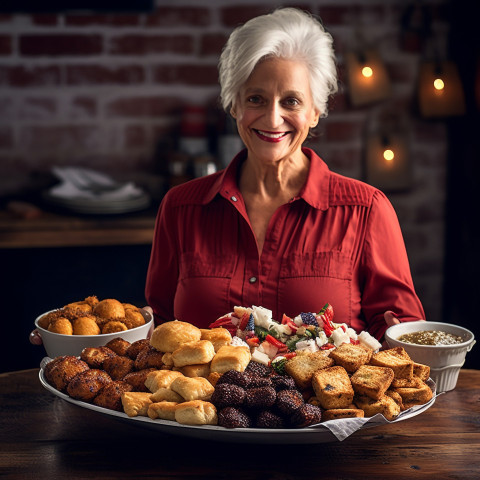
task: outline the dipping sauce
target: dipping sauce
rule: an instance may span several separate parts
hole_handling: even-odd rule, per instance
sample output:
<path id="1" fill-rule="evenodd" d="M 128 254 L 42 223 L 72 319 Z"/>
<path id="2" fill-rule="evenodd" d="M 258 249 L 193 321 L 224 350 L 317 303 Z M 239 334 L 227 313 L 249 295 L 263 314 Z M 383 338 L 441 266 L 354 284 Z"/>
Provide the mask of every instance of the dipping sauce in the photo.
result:
<path id="1" fill-rule="evenodd" d="M 446 332 L 440 331 L 419 331 L 399 336 L 398 340 L 408 343 L 422 345 L 449 345 L 458 344 L 464 342 L 463 338 Z"/>

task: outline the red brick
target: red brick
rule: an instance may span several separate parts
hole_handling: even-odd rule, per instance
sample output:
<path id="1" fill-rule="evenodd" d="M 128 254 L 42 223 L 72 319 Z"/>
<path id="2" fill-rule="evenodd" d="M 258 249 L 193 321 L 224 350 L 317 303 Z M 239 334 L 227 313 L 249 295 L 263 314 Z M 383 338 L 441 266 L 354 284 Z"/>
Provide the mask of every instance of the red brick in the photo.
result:
<path id="1" fill-rule="evenodd" d="M 210 12 L 207 8 L 197 7 L 175 7 L 159 7 L 152 14 L 147 14 L 145 22 L 146 26 L 163 26 L 167 27 L 184 26 L 208 26 L 211 22 Z"/>
<path id="2" fill-rule="evenodd" d="M 158 83 L 173 84 L 202 85 L 213 85 L 218 84 L 218 73 L 217 66 L 209 65 L 160 65 L 162 66 L 153 67 L 153 75 L 154 81 Z"/>
<path id="3" fill-rule="evenodd" d="M 140 21 L 140 17 L 138 15 L 130 14 L 105 15 L 76 14 L 78 15 L 65 15 L 65 24 L 68 26 L 80 26 L 99 25 L 122 26 L 132 26 L 139 25 Z"/>
<path id="4" fill-rule="evenodd" d="M 200 42 L 200 55 L 215 55 L 219 56 L 224 46 L 228 39 L 228 36 L 219 33 L 217 34 L 207 34 L 202 36 Z"/>
<path id="5" fill-rule="evenodd" d="M 4 67 L 0 67 L 0 85 L 7 85 L 17 87 L 29 87 L 46 86 L 59 85 L 61 80 L 61 74 L 60 67 L 56 66 L 37 66 L 33 67 L 15 66 Z"/>
<path id="6" fill-rule="evenodd" d="M 111 84 L 136 84 L 145 82 L 145 72 L 143 67 L 134 65 L 117 67 L 113 67 L 98 65 L 75 65 L 66 67 L 66 84 L 71 85 Z"/>
<path id="7" fill-rule="evenodd" d="M 240 6 L 235 6 L 224 7 L 220 11 L 220 17 L 223 24 L 230 27 L 236 27 L 257 16 L 269 13 L 271 13 L 274 8 L 273 6 L 257 6 L 253 5 L 247 6 Z"/>
<path id="8" fill-rule="evenodd" d="M 91 118 L 97 115 L 97 105 L 96 98 L 84 96 L 79 96 L 72 99 L 68 107 L 67 111 L 67 115 L 71 118 Z"/>
<path id="9" fill-rule="evenodd" d="M 32 120 L 39 119 L 50 119 L 56 113 L 57 109 L 57 103 L 56 98 L 44 97 L 27 97 L 23 101 L 19 110 L 19 114 L 20 118 Z"/>
<path id="10" fill-rule="evenodd" d="M 101 35 L 94 34 L 90 35 L 72 34 L 65 34 L 47 35 L 34 34 L 30 35 L 21 35 L 19 41 L 19 50 L 22 55 L 35 56 L 58 56 L 73 55 L 77 56 L 86 55 L 94 55 L 102 53 L 103 49 L 103 39 Z"/>
<path id="11" fill-rule="evenodd" d="M 125 35 L 112 38 L 108 48 L 109 53 L 123 55 L 142 55 L 154 53 L 163 53 L 168 52 L 184 54 L 189 54 L 194 52 L 194 44 L 193 37 L 189 35 L 153 35 L 149 36 L 136 34 L 134 35 Z"/>
<path id="12" fill-rule="evenodd" d="M 0 35 L 0 55 L 10 55 L 12 52 L 12 39 L 10 35 Z"/>
<path id="13" fill-rule="evenodd" d="M 173 97 L 127 97 L 125 98 L 121 98 L 111 101 L 106 107 L 106 112 L 108 117 L 143 117 L 152 118 L 159 117 L 163 115 L 171 115 L 177 113 L 181 107 L 181 100 Z"/>
<path id="14" fill-rule="evenodd" d="M 28 150 L 34 149 L 51 151 L 54 150 L 58 152 L 65 151 L 70 151 L 73 153 L 77 150 L 95 150 L 101 143 L 102 134 L 98 127 L 94 125 L 89 126 L 79 125 L 63 125 L 59 126 L 36 126 L 24 127 L 21 129 L 20 136 L 22 147 Z"/>
<path id="15" fill-rule="evenodd" d="M 57 15 L 51 14 L 38 14 L 36 15 L 32 15 L 31 20 L 33 25 L 53 26 L 58 24 L 59 18 Z"/>
<path id="16" fill-rule="evenodd" d="M 359 139 L 361 135 L 362 129 L 362 122 L 358 121 L 348 121 L 350 120 L 338 121 L 333 120 L 328 119 L 330 120 L 326 120 L 325 128 L 326 136 L 326 141 L 354 141 Z"/>

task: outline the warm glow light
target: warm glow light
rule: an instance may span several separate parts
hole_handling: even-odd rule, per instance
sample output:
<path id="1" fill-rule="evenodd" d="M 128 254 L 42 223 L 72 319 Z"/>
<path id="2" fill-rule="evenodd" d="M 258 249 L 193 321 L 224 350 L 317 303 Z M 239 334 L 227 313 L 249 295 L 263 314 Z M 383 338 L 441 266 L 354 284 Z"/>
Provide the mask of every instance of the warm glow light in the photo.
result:
<path id="1" fill-rule="evenodd" d="M 394 158 L 394 152 L 392 150 L 388 149 L 387 149 L 383 152 L 383 156 L 386 161 L 392 161 Z"/>
<path id="2" fill-rule="evenodd" d="M 367 78 L 371 77 L 373 75 L 373 71 L 371 67 L 367 66 L 366 66 L 362 68 L 362 75 Z"/>
<path id="3" fill-rule="evenodd" d="M 440 78 L 436 78 L 433 83 L 434 83 L 434 88 L 437 90 L 443 90 L 445 85 L 444 86 L 444 81 Z"/>

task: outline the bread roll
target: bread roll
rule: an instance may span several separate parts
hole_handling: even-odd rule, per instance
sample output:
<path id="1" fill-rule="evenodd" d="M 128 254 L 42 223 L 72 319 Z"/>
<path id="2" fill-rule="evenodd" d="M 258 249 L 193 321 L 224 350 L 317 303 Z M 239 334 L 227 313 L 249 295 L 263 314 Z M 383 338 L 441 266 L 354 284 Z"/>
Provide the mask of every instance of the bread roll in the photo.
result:
<path id="1" fill-rule="evenodd" d="M 180 372 L 167 370 L 157 370 L 149 373 L 146 378 L 145 385 L 150 392 L 154 393 L 160 388 L 169 388 L 172 382 L 177 378 L 184 375 Z"/>
<path id="2" fill-rule="evenodd" d="M 232 337 L 230 333 L 227 329 L 223 328 L 215 328 L 211 329 L 201 329 L 201 340 L 209 340 L 213 345 L 216 353 L 223 345 L 230 345 L 232 341 Z"/>
<path id="3" fill-rule="evenodd" d="M 200 377 L 191 378 L 183 376 L 174 380 L 171 385 L 170 388 L 177 393 L 182 396 L 185 401 L 198 400 L 209 400 L 214 390 L 214 388 L 206 378 Z"/>
<path id="4" fill-rule="evenodd" d="M 241 372 L 245 370 L 251 360 L 251 356 L 249 348 L 244 346 L 237 346 L 227 345 L 221 347 L 216 354 L 211 363 L 211 372 L 224 373 L 232 369 Z"/>
<path id="5" fill-rule="evenodd" d="M 210 365 L 208 362 L 207 364 L 193 365 L 187 365 L 179 368 L 180 372 L 187 377 L 201 377 L 208 378 L 210 374 Z"/>
<path id="6" fill-rule="evenodd" d="M 177 402 L 165 401 L 160 401 L 162 402 L 153 403 L 149 405 L 147 413 L 151 419 L 155 419 L 159 418 L 161 419 L 175 421 L 175 411 L 178 404 Z"/>
<path id="7" fill-rule="evenodd" d="M 182 367 L 188 365 L 206 364 L 210 362 L 216 354 L 212 343 L 207 340 L 200 340 L 196 342 L 190 342 L 185 344 L 173 351 L 172 356 L 175 367 Z"/>
<path id="8" fill-rule="evenodd" d="M 129 417 L 142 416 L 147 416 L 149 406 L 152 402 L 150 398 L 151 394 L 144 392 L 124 392 L 121 398 L 124 411 Z"/>
<path id="9" fill-rule="evenodd" d="M 200 329 L 191 324 L 177 320 L 176 320 L 159 325 L 155 328 L 150 339 L 150 343 L 153 347 L 162 352 L 173 352 L 178 348 L 187 342 L 198 341 L 201 339 L 201 333 Z"/>
<path id="10" fill-rule="evenodd" d="M 183 397 L 176 392 L 168 388 L 161 387 L 152 394 L 150 398 L 152 402 L 160 402 L 164 401 L 173 402 L 179 403 L 184 401 Z"/>
<path id="11" fill-rule="evenodd" d="M 175 413 L 175 419 L 178 423 L 188 425 L 217 425 L 218 421 L 217 414 L 215 406 L 211 403 L 199 400 L 192 400 L 194 401 L 185 402 L 176 406 Z"/>

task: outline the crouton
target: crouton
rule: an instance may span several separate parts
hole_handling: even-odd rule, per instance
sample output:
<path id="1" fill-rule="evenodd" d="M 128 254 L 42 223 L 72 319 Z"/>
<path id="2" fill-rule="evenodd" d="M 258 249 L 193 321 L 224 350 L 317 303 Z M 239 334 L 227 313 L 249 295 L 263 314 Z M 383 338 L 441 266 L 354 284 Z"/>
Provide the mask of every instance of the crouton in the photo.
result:
<path id="1" fill-rule="evenodd" d="M 425 382 L 429 379 L 430 375 L 430 367 L 426 365 L 421 364 L 414 362 L 413 369 L 413 374 L 418 377 Z"/>
<path id="2" fill-rule="evenodd" d="M 395 387 L 391 389 L 398 394 L 402 397 L 403 405 L 407 408 L 414 405 L 421 405 L 427 403 L 433 397 L 433 393 L 429 386 L 423 382 L 420 386 L 415 388 L 409 387 Z"/>
<path id="3" fill-rule="evenodd" d="M 403 400 L 400 394 L 390 389 L 388 389 L 384 394 L 392 398 L 399 406 L 401 411 L 405 410 L 404 403 L 403 405 Z"/>
<path id="4" fill-rule="evenodd" d="M 364 411 L 355 407 L 351 408 L 339 409 L 333 409 L 325 410 L 322 414 L 322 420 L 325 421 L 338 419 L 343 418 L 358 418 L 364 417 Z"/>
<path id="5" fill-rule="evenodd" d="M 410 388 L 420 388 L 424 383 L 420 378 L 414 375 L 411 379 L 399 378 L 394 378 L 391 385 L 392 387 L 401 388 L 399 387 Z"/>
<path id="6" fill-rule="evenodd" d="M 320 351 L 298 355 L 288 360 L 285 365 L 285 372 L 292 377 L 297 385 L 302 390 L 311 387 L 312 377 L 315 372 L 322 369 L 333 366 L 334 362 L 333 359 L 328 356 L 328 352 L 319 350 Z"/>
<path id="7" fill-rule="evenodd" d="M 347 372 L 342 366 L 335 366 L 316 371 L 313 375 L 312 380 L 313 389 L 321 407 L 325 409 L 346 408 L 351 404 L 353 400 L 354 392 Z"/>
<path id="8" fill-rule="evenodd" d="M 355 392 L 360 395 L 365 395 L 376 400 L 382 396 L 390 386 L 394 376 L 393 370 L 387 367 L 381 367 L 369 365 L 363 365 L 351 376 L 351 383 Z"/>
<path id="9" fill-rule="evenodd" d="M 387 367 L 393 370 L 395 378 L 405 378 L 410 379 L 413 375 L 413 362 L 410 358 L 405 350 L 401 347 L 396 347 L 390 349 L 381 351 L 373 354 L 369 363 L 374 366 Z"/>
<path id="10" fill-rule="evenodd" d="M 387 420 L 392 421 L 396 419 L 400 412 L 400 407 L 394 400 L 394 399 L 387 395 L 382 395 L 379 399 L 375 400 L 367 396 L 358 395 L 360 396 L 355 396 L 354 401 L 358 408 L 362 409 L 366 417 L 371 417 L 378 413 L 382 414 Z"/>
<path id="11" fill-rule="evenodd" d="M 355 345 L 350 343 L 344 343 L 330 352 L 330 357 L 334 360 L 336 365 L 344 367 L 347 372 L 354 373 L 362 365 L 368 363 L 372 355 L 373 351 L 365 348 L 359 345 Z"/>

